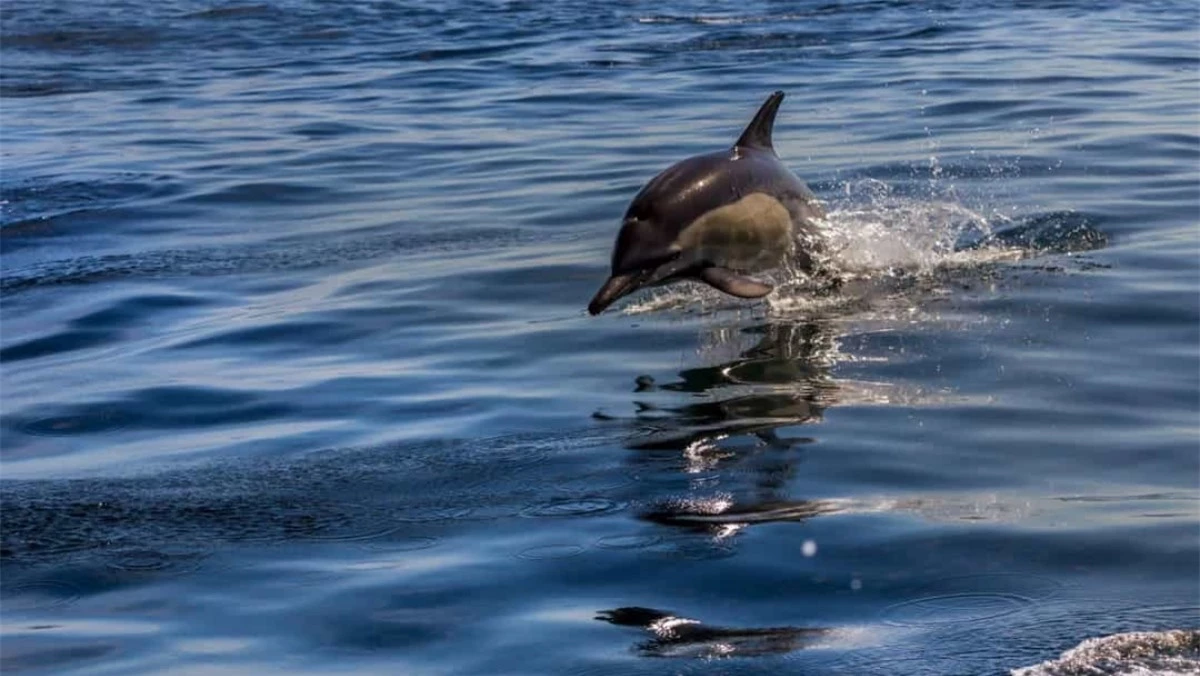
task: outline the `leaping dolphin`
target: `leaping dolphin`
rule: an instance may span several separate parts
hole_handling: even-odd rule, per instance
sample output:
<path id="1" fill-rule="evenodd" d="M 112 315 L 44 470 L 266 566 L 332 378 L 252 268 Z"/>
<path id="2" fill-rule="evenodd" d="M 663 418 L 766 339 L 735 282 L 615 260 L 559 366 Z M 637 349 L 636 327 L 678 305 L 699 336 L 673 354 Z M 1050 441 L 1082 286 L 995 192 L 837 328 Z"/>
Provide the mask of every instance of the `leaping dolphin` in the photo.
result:
<path id="1" fill-rule="evenodd" d="M 613 250 L 611 275 L 591 301 L 587 311 L 595 316 L 620 298 L 641 288 L 690 279 L 702 281 L 721 291 L 742 298 L 759 298 L 769 293 L 773 286 L 743 275 L 773 269 L 790 257 L 801 270 L 812 271 L 814 254 L 822 249 L 822 237 L 815 223 L 824 217 L 824 211 L 811 190 L 782 163 L 772 146 L 772 129 L 784 92 L 776 91 L 766 100 L 731 149 L 687 158 L 662 172 L 645 185 L 628 207 Z"/>

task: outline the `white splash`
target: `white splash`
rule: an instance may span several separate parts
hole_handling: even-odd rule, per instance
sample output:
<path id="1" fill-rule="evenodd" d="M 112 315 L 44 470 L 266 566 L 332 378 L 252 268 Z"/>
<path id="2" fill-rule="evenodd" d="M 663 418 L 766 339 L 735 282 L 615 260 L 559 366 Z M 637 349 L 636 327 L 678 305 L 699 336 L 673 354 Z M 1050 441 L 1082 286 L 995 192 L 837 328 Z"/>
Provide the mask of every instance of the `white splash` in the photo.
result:
<path id="1" fill-rule="evenodd" d="M 1055 659 L 1037 665 L 1011 670 L 1013 676 L 1179 676 L 1200 674 L 1200 630 L 1174 630 L 1162 632 L 1135 632 L 1088 639 Z"/>
<path id="2" fill-rule="evenodd" d="M 921 200 L 894 195 L 890 186 L 876 180 L 867 180 L 847 184 L 844 205 L 831 208 L 823 227 L 830 250 L 831 263 L 844 274 L 877 274 L 895 270 L 926 271 L 934 269 L 947 257 L 954 253 L 956 245 L 965 235 L 981 237 L 991 233 L 991 227 L 985 217 L 951 199 Z"/>
<path id="3" fill-rule="evenodd" d="M 1030 253 L 1022 249 L 997 247 L 960 248 L 961 242 L 983 240 L 993 233 L 989 218 L 959 202 L 952 188 L 921 198 L 897 195 L 891 185 L 871 178 L 846 182 L 840 194 L 827 201 L 828 216 L 820 224 L 828 249 L 820 262 L 843 282 L 839 292 L 813 293 L 821 285 L 798 270 L 781 269 L 769 274 L 777 289 L 766 298 L 768 311 L 777 314 L 837 312 L 860 305 L 864 298 L 895 294 L 895 287 L 903 281 L 930 279 L 943 271 L 968 269 L 998 262 L 1019 260 Z M 681 309 L 704 314 L 744 306 L 745 302 L 726 296 L 699 284 L 685 283 L 654 290 L 624 307 L 624 314 L 634 315 Z"/>

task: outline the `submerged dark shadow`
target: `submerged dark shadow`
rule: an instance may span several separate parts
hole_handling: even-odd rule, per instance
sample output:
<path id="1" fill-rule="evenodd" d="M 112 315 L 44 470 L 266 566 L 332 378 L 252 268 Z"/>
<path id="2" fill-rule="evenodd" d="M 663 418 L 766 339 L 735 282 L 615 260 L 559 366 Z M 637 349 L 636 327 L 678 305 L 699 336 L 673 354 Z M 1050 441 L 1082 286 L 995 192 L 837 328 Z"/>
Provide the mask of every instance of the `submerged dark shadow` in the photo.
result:
<path id="1" fill-rule="evenodd" d="M 650 633 L 652 638 L 637 644 L 635 648 L 639 654 L 652 657 L 697 658 L 705 659 L 735 657 L 749 657 L 784 654 L 812 646 L 830 631 L 826 628 L 778 627 L 752 628 L 726 627 L 707 625 L 697 620 L 674 616 L 668 612 L 642 607 L 624 607 L 598 612 L 596 619 L 620 626 L 638 627 Z"/>

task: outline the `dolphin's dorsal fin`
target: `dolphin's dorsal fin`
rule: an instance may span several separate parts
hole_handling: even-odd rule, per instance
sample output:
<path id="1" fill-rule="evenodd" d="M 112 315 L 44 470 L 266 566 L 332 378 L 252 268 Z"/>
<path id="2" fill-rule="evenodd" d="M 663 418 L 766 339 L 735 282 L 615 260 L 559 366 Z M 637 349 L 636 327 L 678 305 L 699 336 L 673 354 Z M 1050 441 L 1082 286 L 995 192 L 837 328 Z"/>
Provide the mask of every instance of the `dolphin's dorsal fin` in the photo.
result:
<path id="1" fill-rule="evenodd" d="M 772 139 L 773 126 L 778 109 L 784 97 L 784 91 L 774 91 L 762 105 L 752 120 L 735 143 L 735 147 L 756 148 L 773 150 Z"/>

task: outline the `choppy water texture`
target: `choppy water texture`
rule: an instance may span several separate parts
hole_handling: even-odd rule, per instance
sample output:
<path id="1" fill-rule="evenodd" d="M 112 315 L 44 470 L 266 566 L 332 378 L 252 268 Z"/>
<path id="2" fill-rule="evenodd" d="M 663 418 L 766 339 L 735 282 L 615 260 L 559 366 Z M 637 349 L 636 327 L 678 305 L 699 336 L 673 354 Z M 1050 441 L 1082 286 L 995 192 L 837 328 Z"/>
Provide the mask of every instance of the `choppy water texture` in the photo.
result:
<path id="1" fill-rule="evenodd" d="M 1200 673 L 1196 629 L 1200 627 L 1200 255 L 1200 8 L 1194 3 L 967 3 L 437 2 L 11 2 L 2 7 L 2 178 L 0 666 L 6 673 L 805 674 Z M 824 295 L 785 273 L 766 302 L 743 303 L 691 286 L 641 294 L 595 319 L 583 307 L 604 277 L 619 216 L 640 185 L 674 160 L 729 144 L 772 89 L 787 91 L 774 145 L 823 200 L 845 285 Z"/>

